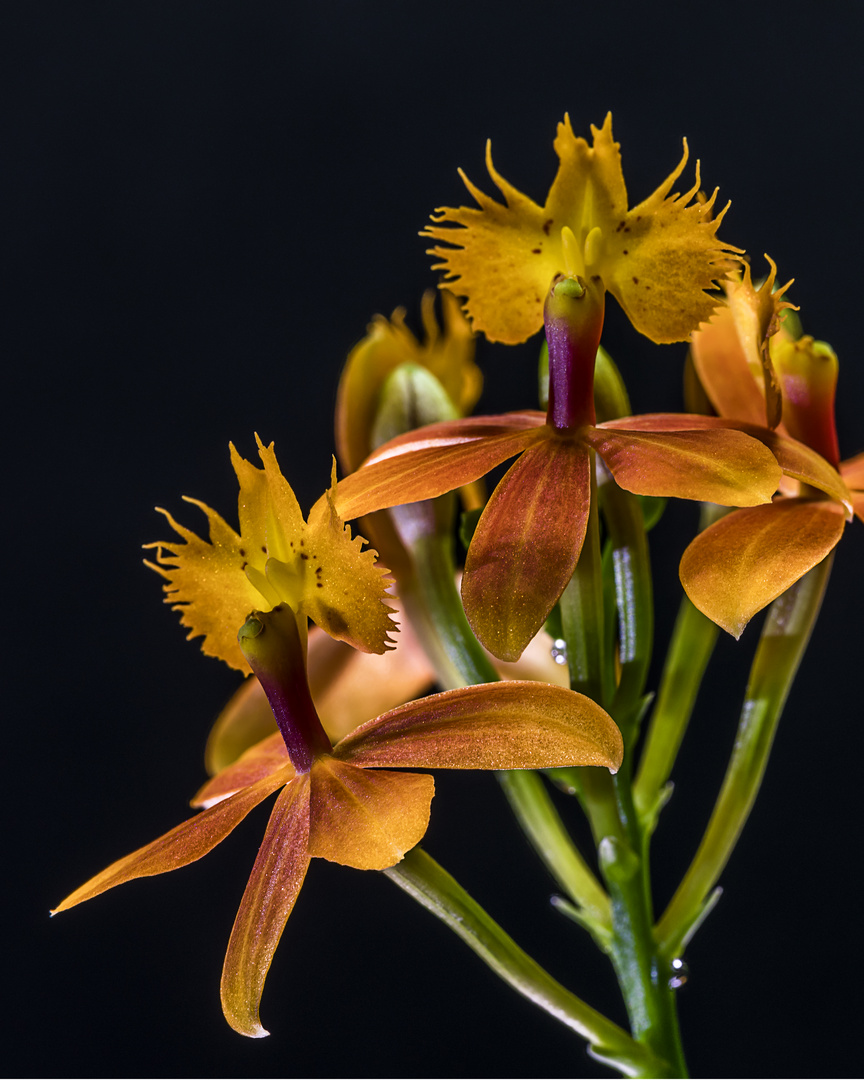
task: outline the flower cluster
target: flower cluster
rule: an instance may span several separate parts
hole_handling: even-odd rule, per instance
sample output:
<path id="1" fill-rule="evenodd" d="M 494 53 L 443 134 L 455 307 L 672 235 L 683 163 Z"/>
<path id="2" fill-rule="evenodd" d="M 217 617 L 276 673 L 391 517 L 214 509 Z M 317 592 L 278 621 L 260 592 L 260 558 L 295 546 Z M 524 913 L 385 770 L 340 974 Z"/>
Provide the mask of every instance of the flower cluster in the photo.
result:
<path id="1" fill-rule="evenodd" d="M 700 190 L 700 173 L 684 195 L 673 193 L 689 152 L 650 196 L 631 208 L 609 116 L 589 141 L 576 136 L 566 115 L 554 142 L 559 168 L 542 206 L 516 190 L 486 162 L 503 204 L 464 179 L 479 208 L 440 208 L 426 231 L 444 278 L 443 327 L 435 319 L 433 293 L 423 299 L 424 340 L 409 332 L 402 312 L 375 321 L 348 359 L 339 390 L 334 441 L 346 477 L 333 482 L 305 518 L 270 446 L 258 440 L 260 468 L 230 450 L 239 485 L 239 530 L 199 501 L 210 530 L 206 540 L 163 512 L 178 538 L 149 545 L 169 603 L 204 651 L 249 676 L 215 728 L 206 754 L 213 776 L 192 800 L 199 814 L 90 879 L 57 907 L 62 911 L 133 878 L 159 874 L 192 863 L 214 848 L 263 800 L 279 792 L 229 940 L 222 981 L 223 1008 L 230 1025 L 247 1036 L 265 1035 L 258 1009 L 268 968 L 313 857 L 371 871 L 392 868 L 426 835 L 435 782 L 419 769 L 517 770 L 585 766 L 619 769 L 626 744 L 608 711 L 590 698 L 557 684 L 548 670 L 511 681 L 452 680 L 443 692 L 421 697 L 441 675 L 433 629 L 446 605 L 420 610 L 430 550 L 410 542 L 427 527 L 450 558 L 453 501 L 440 498 L 461 488 L 464 507 L 480 511 L 467 547 L 458 616 L 497 661 L 515 664 L 554 614 L 599 518 L 598 483 L 636 495 L 689 499 L 730 508 L 686 548 L 680 579 L 696 607 L 737 637 L 751 617 L 827 556 L 855 513 L 864 520 L 864 454 L 841 463 L 833 414 L 838 361 L 827 345 L 793 333 L 784 289 L 774 290 L 775 271 L 756 289 L 741 251 L 717 237 L 724 215 Z M 597 416 L 595 372 L 609 292 L 637 331 L 656 343 L 689 342 L 704 412 Z M 548 351 L 547 408 L 471 417 L 483 383 L 474 358 L 474 333 L 505 343 L 520 343 L 543 327 Z M 488 498 L 476 482 L 515 458 Z M 416 626 L 400 614 L 391 573 Z M 407 504 L 424 504 L 413 518 L 392 510 Z M 345 524 L 357 519 L 377 550 Z M 618 642 L 616 677 L 626 659 Z M 456 588 L 446 557 L 443 575 Z M 363 667 L 353 649 L 372 657 Z"/>

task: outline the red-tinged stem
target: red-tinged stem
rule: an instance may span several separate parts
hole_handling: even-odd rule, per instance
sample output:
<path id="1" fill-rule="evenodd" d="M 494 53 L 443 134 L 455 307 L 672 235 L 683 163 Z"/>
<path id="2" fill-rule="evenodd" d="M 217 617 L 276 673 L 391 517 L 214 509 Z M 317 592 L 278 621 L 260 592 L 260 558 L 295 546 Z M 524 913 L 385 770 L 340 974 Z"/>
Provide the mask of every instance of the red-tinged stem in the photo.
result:
<path id="1" fill-rule="evenodd" d="M 321 723 L 309 692 L 304 653 L 295 616 L 289 606 L 283 604 L 266 613 L 253 612 L 237 635 L 240 647 L 265 692 L 286 746 L 291 762 L 298 773 L 307 773 L 317 757 L 332 751 L 333 747 Z"/>
<path id="2" fill-rule="evenodd" d="M 595 359 L 604 321 L 605 296 L 602 284 L 598 279 L 559 276 L 554 280 L 547 297 L 544 312 L 545 329 L 549 355 L 549 388 L 547 423 L 558 431 L 568 431 L 584 425 L 594 425 L 595 419 L 593 388 Z"/>

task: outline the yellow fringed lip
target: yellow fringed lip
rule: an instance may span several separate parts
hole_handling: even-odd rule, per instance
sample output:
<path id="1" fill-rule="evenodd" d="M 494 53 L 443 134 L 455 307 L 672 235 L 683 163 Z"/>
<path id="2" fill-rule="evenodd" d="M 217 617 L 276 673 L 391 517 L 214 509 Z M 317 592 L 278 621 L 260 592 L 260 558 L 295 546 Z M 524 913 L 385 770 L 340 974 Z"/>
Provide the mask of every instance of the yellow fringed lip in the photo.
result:
<path id="1" fill-rule="evenodd" d="M 600 277 L 638 331 L 657 343 L 682 341 L 711 315 L 718 301 L 707 293 L 737 264 L 741 250 L 719 241 L 716 234 L 728 206 L 715 216 L 716 190 L 708 200 L 699 200 L 700 172 L 697 161 L 695 183 L 684 195 L 669 194 L 689 159 L 686 139 L 680 163 L 649 197 L 630 210 L 621 164 L 620 148 L 613 138 L 611 113 L 601 128 L 591 127 L 593 145 L 574 134 L 568 114 L 558 126 L 554 147 L 560 161 L 557 174 L 542 207 L 516 189 L 495 170 L 487 143 L 487 171 L 505 199 L 503 205 L 483 192 L 459 172 L 479 207 L 439 208 L 422 235 L 444 243 L 429 250 L 446 276 L 442 286 L 465 298 L 465 309 L 476 329 L 491 340 L 511 344 L 523 341 L 543 326 L 543 301 L 551 280 L 559 273 Z"/>

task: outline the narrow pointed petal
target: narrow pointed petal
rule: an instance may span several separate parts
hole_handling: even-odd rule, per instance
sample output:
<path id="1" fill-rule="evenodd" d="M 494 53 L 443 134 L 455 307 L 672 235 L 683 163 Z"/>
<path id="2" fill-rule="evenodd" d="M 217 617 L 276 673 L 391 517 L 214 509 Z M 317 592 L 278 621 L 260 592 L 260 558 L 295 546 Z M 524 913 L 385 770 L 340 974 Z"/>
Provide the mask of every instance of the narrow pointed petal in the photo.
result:
<path id="1" fill-rule="evenodd" d="M 220 772 L 203 786 L 190 802 L 193 807 L 207 808 L 227 798 L 236 792 L 249 787 L 281 770 L 284 774 L 283 783 L 292 778 L 295 770 L 290 762 L 285 743 L 278 730 L 247 750 L 234 762 Z M 261 689 L 261 695 L 273 721 L 273 714 Z M 257 679 L 252 684 L 260 689 Z"/>
<path id="2" fill-rule="evenodd" d="M 469 548 L 462 584 L 462 596 L 467 618 L 479 640 L 496 658 L 515 662 L 543 624 L 571 577 L 584 541 L 590 500 L 590 461 L 587 449 L 572 439 L 549 437 L 540 445 L 527 450 L 499 483 L 483 512 Z"/>
<path id="3" fill-rule="evenodd" d="M 313 766 L 311 780 L 311 817 L 309 843 L 310 855 L 355 868 L 382 870 L 394 865 L 421 840 L 428 827 L 431 800 L 434 794 L 433 777 L 423 774 L 388 771 L 368 771 L 328 756 L 322 758 Z"/>
<path id="4" fill-rule="evenodd" d="M 499 425 L 482 427 L 475 421 L 466 421 L 462 432 L 455 435 L 428 435 L 429 429 L 420 429 L 410 438 L 401 438 L 381 447 L 367 464 L 338 484 L 334 496 L 335 508 L 341 518 L 348 520 L 384 508 L 436 497 L 483 476 L 496 466 L 543 439 L 543 417 L 531 415 L 531 424 L 508 424 L 506 417 L 497 418 Z"/>
<path id="5" fill-rule="evenodd" d="M 750 506 L 768 502 L 778 487 L 782 473 L 772 453 L 757 440 L 735 430 L 678 431 L 669 433 L 599 428 L 590 430 L 586 438 L 602 458 L 621 487 L 636 494 L 684 498 L 736 506 Z"/>
<path id="6" fill-rule="evenodd" d="M 63 911 L 127 881 L 142 877 L 156 875 L 182 867 L 200 859 L 216 846 L 247 816 L 249 812 L 285 782 L 289 774 L 286 770 L 280 770 L 171 830 L 160 838 L 112 864 L 67 897 L 51 914 Z"/>
<path id="7" fill-rule="evenodd" d="M 310 859 L 308 852 L 309 816 L 309 789 L 308 774 L 297 778 L 284 789 L 274 807 L 233 927 L 224 963 L 221 986 L 223 1012 L 230 1025 L 239 1033 L 255 1038 L 268 1035 L 259 1020 L 259 1007 L 265 979 L 281 935 L 303 883 Z"/>
<path id="8" fill-rule="evenodd" d="M 738 430 L 758 440 L 771 451 L 783 472 L 794 479 L 817 488 L 843 504 L 851 514 L 851 497 L 844 480 L 853 486 L 844 470 L 843 477 L 816 451 L 780 432 L 744 422 L 692 414 L 663 414 L 642 415 L 609 422 L 599 426 L 607 430 L 625 429 L 629 430 L 666 432 L 723 429 Z"/>
<path id="9" fill-rule="evenodd" d="M 690 601 L 709 618 L 737 638 L 751 618 L 822 560 L 838 542 L 845 524 L 841 508 L 835 503 L 787 499 L 768 505 L 738 511 L 726 516 L 699 535 L 686 550 L 680 563 L 680 578 Z"/>
<path id="10" fill-rule="evenodd" d="M 402 706 L 368 723 L 340 742 L 333 752 L 337 759 L 365 767 L 373 766 L 470 769 L 548 768 L 569 765 L 604 766 L 614 771 L 619 767 L 623 752 L 620 732 L 608 714 L 589 698 L 566 689 L 542 683 L 515 681 L 467 687 L 431 696 Z"/>

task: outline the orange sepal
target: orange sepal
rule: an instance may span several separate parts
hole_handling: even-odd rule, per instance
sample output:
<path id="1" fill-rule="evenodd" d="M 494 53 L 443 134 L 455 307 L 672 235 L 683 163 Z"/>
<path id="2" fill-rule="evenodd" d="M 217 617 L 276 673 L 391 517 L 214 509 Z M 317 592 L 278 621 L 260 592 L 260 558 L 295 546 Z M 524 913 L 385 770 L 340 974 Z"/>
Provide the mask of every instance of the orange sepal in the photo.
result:
<path id="1" fill-rule="evenodd" d="M 137 878 L 156 875 L 182 867 L 200 859 L 216 846 L 261 802 L 286 781 L 294 771 L 289 767 L 285 770 L 280 770 L 176 827 L 156 840 L 112 864 L 68 896 L 51 914 L 59 913 L 116 886 Z"/>
<path id="2" fill-rule="evenodd" d="M 738 639 L 750 619 L 822 560 L 838 542 L 845 524 L 841 508 L 835 502 L 788 499 L 769 505 L 740 510 L 725 517 L 700 534 L 685 551 L 680 564 L 681 582 L 692 603 L 708 617 Z"/>
<path id="3" fill-rule="evenodd" d="M 369 771 L 325 755 L 314 763 L 311 772 L 310 829 L 308 847 L 310 855 L 359 869 L 382 870 L 394 865 L 421 840 L 428 827 L 431 801 L 434 794 L 434 779 L 429 775 L 388 771 Z"/>
<path id="4" fill-rule="evenodd" d="M 384 508 L 436 497 L 479 478 L 504 461 L 515 456 L 544 438 L 542 415 L 529 413 L 487 419 L 495 422 L 482 424 L 475 419 L 433 425 L 418 430 L 382 446 L 365 465 L 337 484 L 333 502 L 340 517 L 347 520 Z"/>
<path id="5" fill-rule="evenodd" d="M 373 720 L 342 740 L 333 751 L 336 758 L 360 766 L 480 769 L 548 768 L 569 765 L 604 766 L 614 771 L 619 767 L 624 753 L 620 732 L 608 714 L 591 699 L 561 687 L 524 681 L 513 681 L 467 687 L 438 694 L 407 704 Z"/>
<path id="6" fill-rule="evenodd" d="M 269 1034 L 259 1021 L 259 1005 L 267 973 L 283 930 L 303 883 L 310 859 L 308 852 L 309 815 L 309 777 L 305 775 L 298 777 L 283 790 L 276 802 L 235 920 L 224 962 L 221 986 L 222 1008 L 228 1023 L 241 1034 L 255 1038 Z"/>
<path id="7" fill-rule="evenodd" d="M 729 430 L 679 431 L 623 430 L 616 424 L 614 430 L 605 426 L 589 429 L 586 439 L 603 459 L 620 487 L 640 495 L 674 497 L 713 502 L 721 505 L 750 506 L 768 502 L 780 483 L 781 471 L 773 455 L 758 441 L 738 431 Z"/>
<path id="8" fill-rule="evenodd" d="M 856 486 L 846 465 L 842 465 L 840 474 L 817 452 L 799 441 L 764 427 L 744 422 L 694 414 L 663 414 L 642 415 L 604 424 L 603 428 L 616 429 L 620 426 L 631 430 L 669 432 L 695 430 L 730 429 L 740 431 L 758 440 L 772 452 L 784 474 L 800 482 L 817 488 L 844 505 L 851 515 L 852 500 L 847 484 L 851 487 Z"/>
<path id="9" fill-rule="evenodd" d="M 206 808 L 214 805 L 236 792 L 246 788 L 281 769 L 286 771 L 285 780 L 290 779 L 294 774 L 294 769 L 290 762 L 285 744 L 280 733 L 276 731 L 242 753 L 240 757 L 222 770 L 202 787 L 191 800 L 191 806 Z M 243 685 L 257 687 L 270 714 L 271 721 L 275 724 L 275 719 L 258 681 L 254 679 Z"/>
<path id="10" fill-rule="evenodd" d="M 478 639 L 495 657 L 514 662 L 538 632 L 572 576 L 584 539 L 590 502 L 590 458 L 586 448 L 570 439 L 550 438 L 526 451 L 498 484 L 479 521 L 468 552 L 462 586 L 462 597 L 466 615 Z"/>

